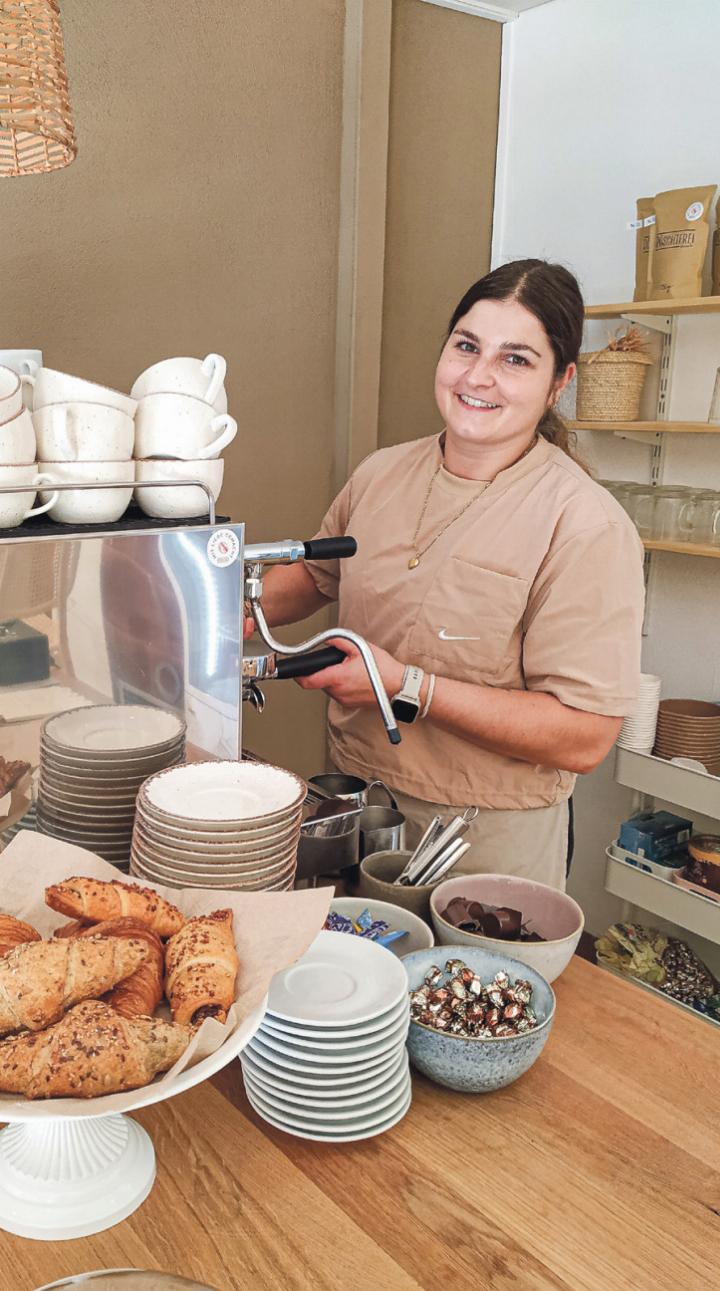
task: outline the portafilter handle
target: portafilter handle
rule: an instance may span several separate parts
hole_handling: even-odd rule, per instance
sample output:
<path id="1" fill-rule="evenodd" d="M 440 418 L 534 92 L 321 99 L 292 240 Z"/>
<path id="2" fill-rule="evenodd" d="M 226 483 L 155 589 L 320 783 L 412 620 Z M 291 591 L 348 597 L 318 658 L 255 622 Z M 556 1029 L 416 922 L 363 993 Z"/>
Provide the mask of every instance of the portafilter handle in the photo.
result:
<path id="1" fill-rule="evenodd" d="M 323 560 L 347 558 L 355 554 L 358 545 L 351 536 L 311 540 L 306 542 L 291 540 L 265 544 L 250 544 L 245 548 L 244 557 L 246 567 L 245 598 L 252 613 L 261 639 L 275 653 L 290 657 L 302 655 L 325 642 L 335 639 L 344 639 L 355 645 L 364 663 L 391 744 L 400 744 L 401 738 L 393 712 L 371 649 L 364 639 L 350 630 L 339 628 L 328 629 L 295 646 L 283 644 L 274 638 L 260 604 L 262 593 L 262 568 L 264 564 L 291 563 L 304 559 Z"/>

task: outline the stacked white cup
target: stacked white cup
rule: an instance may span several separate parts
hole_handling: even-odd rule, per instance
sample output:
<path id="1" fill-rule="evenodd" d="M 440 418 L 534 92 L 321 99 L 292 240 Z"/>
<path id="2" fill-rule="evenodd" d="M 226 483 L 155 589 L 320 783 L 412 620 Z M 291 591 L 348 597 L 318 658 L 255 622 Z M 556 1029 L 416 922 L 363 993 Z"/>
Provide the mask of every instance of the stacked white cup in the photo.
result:
<path id="1" fill-rule="evenodd" d="M 47 512 L 58 495 L 35 508 L 37 486 L 44 481 L 36 465 L 36 439 L 31 415 L 23 404 L 23 391 L 21 377 L 11 368 L 0 367 L 0 528 L 10 528 L 20 525 L 27 517 Z M 15 488 L 28 485 L 27 491 L 15 493 L 2 492 L 2 488 Z"/>
<path id="2" fill-rule="evenodd" d="M 651 674 L 641 674 L 639 698 L 631 714 L 626 717 L 617 741 L 617 746 L 639 752 L 651 753 L 654 744 L 659 707 L 661 687 L 661 678 Z"/>
<path id="3" fill-rule="evenodd" d="M 135 476 L 135 464 L 133 458 L 135 400 L 120 392 L 68 374 L 28 363 L 29 373 L 20 379 L 33 388 L 32 417 L 37 444 L 38 467 L 46 483 L 114 484 L 115 488 L 64 490 L 51 495 L 47 490 L 40 490 L 43 501 L 49 501 L 49 515 L 59 523 L 81 524 L 110 523 L 119 520 L 130 503 Z"/>
<path id="4" fill-rule="evenodd" d="M 208 514 L 208 498 L 204 489 L 189 482 L 196 481 L 207 486 L 216 502 L 222 485 L 224 466 L 220 453 L 235 439 L 238 424 L 227 412 L 227 398 L 224 383 L 227 363 L 221 355 L 209 354 L 203 359 L 184 357 L 167 359 L 153 365 L 140 375 L 134 384 L 131 393 L 138 401 L 136 416 L 136 478 L 139 484 L 162 480 L 188 482 L 185 487 L 146 487 L 136 489 L 136 502 L 147 515 L 158 518 L 188 518 Z"/>

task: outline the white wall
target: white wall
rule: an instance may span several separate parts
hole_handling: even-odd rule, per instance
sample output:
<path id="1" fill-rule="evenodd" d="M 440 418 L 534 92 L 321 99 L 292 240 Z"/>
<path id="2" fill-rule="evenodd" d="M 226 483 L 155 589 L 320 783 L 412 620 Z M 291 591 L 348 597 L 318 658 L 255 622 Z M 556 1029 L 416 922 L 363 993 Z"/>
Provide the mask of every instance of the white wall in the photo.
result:
<path id="1" fill-rule="evenodd" d="M 493 264 L 530 255 L 559 260 L 578 274 L 587 302 L 630 300 L 634 281 L 634 235 L 625 228 L 635 213 L 635 198 L 675 187 L 720 182 L 720 79 L 717 74 L 717 51 L 720 47 L 720 2 L 710 0 L 554 0 L 504 27 L 502 104 L 495 213 Z M 654 556 L 643 668 L 663 675 L 665 694 L 720 699 L 720 562 L 660 553 Z M 590 931 L 597 932 L 620 914 L 620 903 L 603 892 L 604 848 L 631 807 L 631 795 L 612 781 L 612 755 L 595 774 L 579 782 L 576 794 L 577 846 L 571 890 L 585 908 Z M 670 417 L 705 419 L 720 355 L 720 316 L 681 319 Z M 666 437 L 665 481 L 720 487 L 720 437 Z M 649 480 L 650 448 L 603 432 L 580 436 L 582 454 L 600 477 Z M 593 348 L 615 324 L 596 323 L 588 331 L 588 348 Z"/>

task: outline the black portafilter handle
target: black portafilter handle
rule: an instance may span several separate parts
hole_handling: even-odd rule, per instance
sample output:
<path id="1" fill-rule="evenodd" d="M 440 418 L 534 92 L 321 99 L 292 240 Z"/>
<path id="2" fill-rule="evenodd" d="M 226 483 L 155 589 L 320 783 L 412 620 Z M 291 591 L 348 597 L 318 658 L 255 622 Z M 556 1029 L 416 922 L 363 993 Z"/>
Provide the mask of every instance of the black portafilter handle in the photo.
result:
<path id="1" fill-rule="evenodd" d="M 352 557 L 357 552 L 357 542 L 352 536 L 339 536 L 337 537 L 323 538 L 310 540 L 303 543 L 305 558 L 309 560 L 327 560 L 342 559 Z"/>
<path id="2" fill-rule="evenodd" d="M 277 679 L 285 679 L 309 676 L 324 669 L 343 662 L 348 656 L 336 647 L 329 646 L 318 650 L 277 660 L 276 675 Z"/>

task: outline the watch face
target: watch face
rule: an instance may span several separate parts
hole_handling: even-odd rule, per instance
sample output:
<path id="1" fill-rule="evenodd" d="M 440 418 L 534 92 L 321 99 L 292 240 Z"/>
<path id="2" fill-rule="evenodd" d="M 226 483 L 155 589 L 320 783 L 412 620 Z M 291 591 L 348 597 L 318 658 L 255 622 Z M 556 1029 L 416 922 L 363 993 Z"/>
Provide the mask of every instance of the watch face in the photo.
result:
<path id="1" fill-rule="evenodd" d="M 407 700 L 396 698 L 391 703 L 391 707 L 396 720 L 409 724 L 415 721 L 419 711 L 419 702 L 417 704 Z"/>

